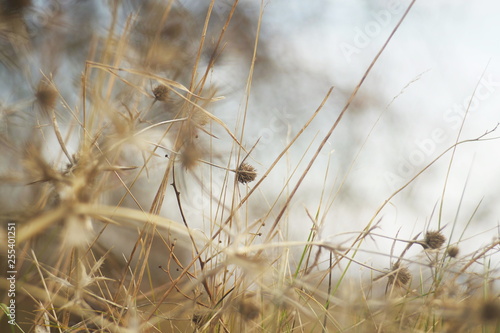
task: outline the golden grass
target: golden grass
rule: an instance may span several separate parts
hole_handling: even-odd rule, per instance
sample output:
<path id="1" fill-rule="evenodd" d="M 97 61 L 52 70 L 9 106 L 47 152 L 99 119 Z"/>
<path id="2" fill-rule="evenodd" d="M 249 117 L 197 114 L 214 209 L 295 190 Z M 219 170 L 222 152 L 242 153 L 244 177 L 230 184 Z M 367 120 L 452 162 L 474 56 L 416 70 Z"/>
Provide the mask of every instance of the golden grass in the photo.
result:
<path id="1" fill-rule="evenodd" d="M 232 26 L 238 3 L 234 2 L 218 32 L 209 31 L 215 1 L 210 2 L 205 20 L 196 35 L 186 35 L 194 20 L 172 1 L 144 8 L 143 16 L 130 15 L 120 34 L 116 10 L 107 36 L 89 40 L 88 58 L 83 67 L 76 106 L 65 100 L 66 87 L 58 87 L 50 72 L 43 73 L 32 94 L 34 118 L 26 144 L 15 144 L 10 136 L 0 138 L 2 147 L 18 165 L 0 175 L 8 186 L 20 187 L 30 193 L 27 202 L 0 215 L 1 222 L 17 224 L 16 271 L 16 326 L 7 324 L 8 314 L 1 315 L 1 332 L 440 332 L 500 332 L 500 303 L 494 285 L 498 280 L 489 258 L 500 246 L 498 239 L 474 252 L 461 254 L 460 243 L 449 243 L 444 230 L 418 230 L 413 240 L 376 234 L 382 209 L 396 196 L 439 159 L 460 144 L 485 140 L 494 129 L 475 139 L 458 141 L 383 202 L 363 229 L 342 246 L 317 238 L 323 222 L 319 210 L 309 214 L 308 226 L 300 226 L 309 232 L 302 241 L 289 241 L 283 236 L 292 211 L 292 202 L 321 151 L 347 112 L 369 73 L 411 9 L 413 1 L 352 92 L 335 122 L 315 149 L 305 169 L 289 187 L 290 175 L 283 187 L 284 199 L 261 203 L 267 213 L 256 217 L 248 204 L 271 174 L 278 162 L 293 151 L 294 144 L 320 112 L 334 90 L 332 86 L 309 119 L 265 169 L 255 166 L 251 155 L 258 142 L 245 147 L 245 126 L 251 116 L 248 111 L 264 5 L 258 18 L 243 109 L 239 114 L 239 127 L 232 129 L 216 116 L 218 102 L 223 99 L 210 84 L 210 74 L 224 51 L 225 35 Z M 368 240 L 380 237 L 407 245 L 400 254 L 382 253 L 361 246 Z M 358 258 L 360 254 L 372 252 L 391 260 L 391 268 L 377 268 Z M 192 207 L 197 188 L 205 198 L 203 209 L 196 210 Z M 224 139 L 232 145 L 229 157 L 219 151 L 217 145 Z M 47 158 L 43 145 L 58 145 L 55 159 Z M 207 50 L 207 34 L 214 40 L 204 66 L 202 53 Z M 5 43 L 17 52 L 21 47 L 17 38 L 11 38 Z M 470 268 L 480 261 L 484 267 L 482 275 Z M 8 110 L 23 109 L 22 101 L 14 101 Z M 7 248 L 2 246 L 2 274 L 8 270 L 4 265 Z M 203 228 L 190 218 L 193 214 L 208 224 Z M 1 14 L 19 24 L 18 18 L 10 11 Z M 187 52 L 189 38 L 197 41 L 192 53 Z M 1 279 L 0 289 L 9 291 L 9 280 Z M 363 279 L 356 276 L 358 267 L 365 271 Z M 417 247 L 420 255 L 408 254 Z M 8 305 L 7 294 L 0 302 Z"/>

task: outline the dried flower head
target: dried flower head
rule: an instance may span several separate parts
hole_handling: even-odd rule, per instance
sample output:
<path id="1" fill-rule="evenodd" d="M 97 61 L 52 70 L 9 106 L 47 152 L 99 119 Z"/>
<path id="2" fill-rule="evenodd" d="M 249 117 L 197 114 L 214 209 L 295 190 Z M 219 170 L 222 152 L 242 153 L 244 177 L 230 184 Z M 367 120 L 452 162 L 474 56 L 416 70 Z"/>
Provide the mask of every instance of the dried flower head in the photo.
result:
<path id="1" fill-rule="evenodd" d="M 254 181 L 257 175 L 256 169 L 252 166 L 251 165 L 246 163 L 242 163 L 238 168 L 236 171 L 236 174 L 238 182 L 245 184 Z"/>
<path id="2" fill-rule="evenodd" d="M 484 321 L 489 322 L 496 321 L 500 320 L 500 303 L 496 300 L 486 300 L 481 306 L 480 311 L 481 319 Z"/>
<path id="3" fill-rule="evenodd" d="M 399 286 L 403 286 L 407 284 L 408 284 L 412 277 L 410 272 L 407 267 L 401 266 L 398 264 L 394 264 L 392 268 L 392 271 L 388 277 L 389 283 L 390 285 L 395 284 Z"/>
<path id="4" fill-rule="evenodd" d="M 56 89 L 47 80 L 43 79 L 39 82 L 35 94 L 36 100 L 38 104 L 45 113 L 47 110 L 51 110 L 55 108 L 58 97 L 58 93 Z"/>
<path id="5" fill-rule="evenodd" d="M 155 87 L 154 87 L 152 91 L 154 96 L 156 100 L 161 101 L 165 101 L 169 98 L 168 97 L 169 90 L 166 85 L 160 84 Z"/>
<path id="6" fill-rule="evenodd" d="M 239 303 L 239 312 L 245 320 L 251 320 L 255 319 L 259 316 L 260 312 L 260 310 L 258 306 L 252 302 L 248 301 L 243 301 Z"/>
<path id="7" fill-rule="evenodd" d="M 449 248 L 448 246 L 446 253 L 449 257 L 454 258 L 458 255 L 459 251 L 459 248 L 456 246 L 450 246 Z"/>
<path id="8" fill-rule="evenodd" d="M 439 231 L 428 231 L 426 234 L 424 241 L 424 245 L 423 243 L 424 248 L 437 249 L 441 247 L 444 243 L 446 239 L 443 234 Z"/>

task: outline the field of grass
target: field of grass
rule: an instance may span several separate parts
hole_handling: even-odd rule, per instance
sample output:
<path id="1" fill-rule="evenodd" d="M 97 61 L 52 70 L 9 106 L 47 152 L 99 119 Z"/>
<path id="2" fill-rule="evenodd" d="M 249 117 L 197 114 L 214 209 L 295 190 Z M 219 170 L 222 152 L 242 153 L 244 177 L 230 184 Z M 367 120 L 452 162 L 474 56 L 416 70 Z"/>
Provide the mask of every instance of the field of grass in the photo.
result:
<path id="1" fill-rule="evenodd" d="M 0 332 L 419 332 L 500 332 L 498 254 L 500 243 L 497 230 L 490 230 L 492 242 L 463 249 L 462 243 L 474 237 L 469 228 L 477 219 L 475 210 L 465 225 L 441 220 L 448 179 L 443 179 L 442 196 L 424 225 L 415 224 L 413 236 L 405 238 L 396 230 L 381 230 L 384 209 L 439 161 L 452 170 L 457 147 L 496 139 L 496 126 L 473 138 L 460 137 L 387 197 L 358 231 L 325 237 L 322 233 L 333 204 L 341 197 L 345 178 L 335 190 L 326 185 L 331 164 L 323 166 L 325 182 L 314 187 L 314 197 L 320 198 L 315 208 L 301 206 L 299 198 L 308 197 L 310 173 L 355 102 L 358 92 L 416 1 L 411 2 L 378 52 L 351 90 L 331 123 L 324 123 L 325 135 L 309 140 L 305 152 L 303 137 L 337 89 L 328 86 L 299 128 L 288 127 L 287 140 L 279 150 L 262 148 L 262 137 L 250 138 L 248 128 L 258 122 L 252 109 L 254 81 L 265 81 L 267 68 L 259 68 L 259 60 L 274 56 L 259 50 L 270 41 L 259 39 L 266 6 L 234 2 L 225 5 L 227 10 L 216 12 L 217 1 L 208 1 L 195 10 L 183 7 L 177 1 L 146 1 L 142 3 L 110 1 L 105 13 L 97 2 L 79 2 L 70 12 L 67 1 L 60 1 L 38 27 L 29 19 L 30 1 L 4 1 L 0 22 L 0 82 L 14 92 L 0 95 L 0 222 L 0 275 Z M 219 115 L 218 109 L 234 91 L 242 92 L 233 114 Z M 225 62 L 243 62 L 241 73 L 231 72 L 218 79 Z M 275 170 L 282 164 L 289 165 L 287 174 Z M 366 258 L 382 258 L 390 268 Z M 255 152 L 260 149 L 268 160 L 259 160 Z M 307 218 L 298 223 L 297 208 Z M 388 249 L 376 244 L 384 242 L 392 244 Z M 244 88 L 236 88 L 244 75 Z"/>

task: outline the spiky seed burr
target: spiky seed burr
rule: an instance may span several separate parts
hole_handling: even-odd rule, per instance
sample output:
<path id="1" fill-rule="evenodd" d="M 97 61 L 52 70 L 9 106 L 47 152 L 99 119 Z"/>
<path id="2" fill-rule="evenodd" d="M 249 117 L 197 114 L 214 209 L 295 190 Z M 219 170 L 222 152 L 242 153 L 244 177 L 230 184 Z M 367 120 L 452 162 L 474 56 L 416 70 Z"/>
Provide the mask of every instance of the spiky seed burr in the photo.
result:
<path id="1" fill-rule="evenodd" d="M 437 249 L 439 248 L 445 243 L 446 239 L 443 234 L 439 231 L 428 231 L 426 234 L 424 241 L 424 248 Z"/>
<path id="2" fill-rule="evenodd" d="M 254 181 L 257 175 L 256 169 L 251 165 L 247 163 L 243 162 L 238 168 L 236 171 L 237 181 L 243 184 L 245 184 Z"/>
<path id="3" fill-rule="evenodd" d="M 391 274 L 388 276 L 389 284 L 396 284 L 399 286 L 403 286 L 409 283 L 409 280 L 410 282 L 412 276 L 410 272 L 407 267 L 401 266 L 398 264 L 394 264 L 396 265 L 393 265 Z"/>

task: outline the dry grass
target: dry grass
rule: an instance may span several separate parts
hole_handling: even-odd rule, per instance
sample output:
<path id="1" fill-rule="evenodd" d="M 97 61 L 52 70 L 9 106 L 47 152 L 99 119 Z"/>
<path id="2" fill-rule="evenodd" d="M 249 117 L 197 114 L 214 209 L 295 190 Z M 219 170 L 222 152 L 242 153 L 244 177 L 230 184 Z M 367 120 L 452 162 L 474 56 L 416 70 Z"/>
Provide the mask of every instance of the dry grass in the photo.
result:
<path id="1" fill-rule="evenodd" d="M 392 34 L 355 88 L 334 124 L 321 142 L 296 180 L 289 175 L 276 202 L 262 202 L 265 212 L 253 212 L 250 203 L 279 162 L 294 151 L 294 145 L 326 103 L 334 89 L 330 89 L 301 130 L 291 135 L 288 146 L 263 170 L 251 155 L 258 142 L 245 142 L 245 125 L 251 116 L 248 110 L 263 13 L 252 25 L 235 2 L 215 29 L 211 2 L 201 23 L 172 1 L 147 6 L 119 24 L 119 10 L 112 10 L 114 25 L 103 36 L 88 36 L 82 72 L 68 73 L 69 87 L 59 86 L 54 76 L 65 76 L 64 68 L 42 62 L 36 72 L 26 74 L 27 79 L 41 76 L 26 90 L 31 92 L 29 100 L 1 101 L 2 122 L 23 120 L 26 133 L 23 140 L 7 130 L 1 133 L 0 146 L 9 162 L 2 166 L 2 223 L 16 223 L 17 239 L 16 326 L 7 325 L 7 315 L 1 315 L 1 332 L 395 332 L 500 332 L 500 302 L 495 285 L 499 278 L 490 257 L 499 250 L 500 240 L 462 254 L 461 241 L 450 243 L 445 230 L 418 230 L 413 240 L 377 234 L 381 211 L 391 199 L 413 183 L 435 160 L 384 202 L 366 225 L 347 243 L 336 243 L 318 238 L 326 211 L 307 212 L 310 219 L 304 241 L 289 241 L 285 235 L 293 200 L 321 150 L 343 118 Z M 217 104 L 223 98 L 209 80 L 217 62 L 223 60 L 225 44 L 239 38 L 253 41 L 248 50 L 249 73 L 242 111 L 238 115 L 238 125 L 232 129 L 217 117 Z M 33 51 L 18 13 L 27 5 L 23 3 L 1 14 L 11 24 L 0 28 L 0 37 L 4 50 L 1 54 L 6 71 L 18 72 Z M 398 254 L 375 251 L 365 244 L 367 239 L 384 239 L 407 246 Z M 389 269 L 375 267 L 358 258 L 364 253 L 379 255 L 392 263 Z M 46 36 L 57 35 L 58 25 L 47 25 Z M 447 151 L 465 142 L 485 140 L 488 134 L 458 143 Z M 2 246 L 2 274 L 8 270 L 4 265 L 7 249 Z M 243 34 L 239 22 L 255 29 Z M 0 289 L 9 290 L 9 283 L 2 278 Z M 42 58 L 48 58 L 50 49 L 42 48 Z M 68 100 L 67 90 L 73 91 L 73 100 Z M 357 276 L 358 268 L 363 269 L 362 279 Z M 5 295 L 0 300 L 5 305 L 9 298 Z M 484 269 L 478 274 L 478 262 Z"/>

